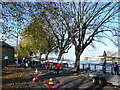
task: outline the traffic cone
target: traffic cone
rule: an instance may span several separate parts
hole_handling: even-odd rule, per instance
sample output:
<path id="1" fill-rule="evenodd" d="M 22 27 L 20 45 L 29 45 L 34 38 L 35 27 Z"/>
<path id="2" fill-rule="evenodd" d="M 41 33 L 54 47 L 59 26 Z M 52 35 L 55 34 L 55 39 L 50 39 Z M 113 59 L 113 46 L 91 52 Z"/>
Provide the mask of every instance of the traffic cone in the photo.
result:
<path id="1" fill-rule="evenodd" d="M 53 79 L 51 78 L 50 77 L 48 84 L 52 86 L 55 85 L 53 83 Z"/>
<path id="2" fill-rule="evenodd" d="M 38 74 L 38 69 L 35 69 L 35 74 Z"/>

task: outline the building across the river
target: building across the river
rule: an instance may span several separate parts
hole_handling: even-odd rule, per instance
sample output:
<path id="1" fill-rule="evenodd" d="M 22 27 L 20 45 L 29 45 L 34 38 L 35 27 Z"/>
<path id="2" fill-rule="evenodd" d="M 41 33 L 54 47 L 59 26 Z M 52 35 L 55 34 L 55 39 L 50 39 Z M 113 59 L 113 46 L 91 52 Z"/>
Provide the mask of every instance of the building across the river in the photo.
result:
<path id="1" fill-rule="evenodd" d="M 107 62 L 120 62 L 120 58 L 116 57 L 110 57 L 106 56 L 108 57 L 99 56 L 97 57 L 87 57 L 83 59 L 82 60 L 82 61 L 95 62 L 102 62 L 106 59 Z"/>

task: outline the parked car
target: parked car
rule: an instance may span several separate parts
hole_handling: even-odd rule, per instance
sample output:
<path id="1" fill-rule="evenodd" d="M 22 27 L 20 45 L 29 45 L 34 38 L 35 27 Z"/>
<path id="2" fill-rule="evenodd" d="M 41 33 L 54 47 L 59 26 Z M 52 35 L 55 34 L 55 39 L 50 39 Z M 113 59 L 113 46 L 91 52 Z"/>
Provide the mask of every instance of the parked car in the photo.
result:
<path id="1" fill-rule="evenodd" d="M 31 60 L 31 61 L 35 61 L 39 62 L 39 59 L 37 57 L 33 57 Z"/>
<path id="2" fill-rule="evenodd" d="M 120 75 L 113 75 L 113 74 L 98 72 L 100 73 L 96 72 L 90 72 L 88 75 L 88 77 L 94 82 L 92 83 L 98 84 L 104 86 L 106 84 L 110 84 L 116 86 L 120 86 L 120 80 L 119 82 L 120 78 Z"/>

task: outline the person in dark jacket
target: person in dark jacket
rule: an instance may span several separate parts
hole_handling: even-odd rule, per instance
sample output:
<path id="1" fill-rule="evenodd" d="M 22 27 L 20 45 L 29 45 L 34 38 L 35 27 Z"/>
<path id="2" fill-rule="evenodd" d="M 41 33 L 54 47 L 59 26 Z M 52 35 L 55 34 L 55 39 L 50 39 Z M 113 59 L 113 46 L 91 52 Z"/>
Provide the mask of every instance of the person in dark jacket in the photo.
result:
<path id="1" fill-rule="evenodd" d="M 103 64 L 102 71 L 103 69 L 103 73 L 106 73 L 106 59 Z"/>
<path id="2" fill-rule="evenodd" d="M 119 67 L 116 61 L 115 64 L 114 69 L 115 75 L 119 75 Z"/>
<path id="3" fill-rule="evenodd" d="M 54 63 L 55 70 L 57 73 L 58 75 L 60 70 L 61 64 L 59 62 L 55 64 Z"/>

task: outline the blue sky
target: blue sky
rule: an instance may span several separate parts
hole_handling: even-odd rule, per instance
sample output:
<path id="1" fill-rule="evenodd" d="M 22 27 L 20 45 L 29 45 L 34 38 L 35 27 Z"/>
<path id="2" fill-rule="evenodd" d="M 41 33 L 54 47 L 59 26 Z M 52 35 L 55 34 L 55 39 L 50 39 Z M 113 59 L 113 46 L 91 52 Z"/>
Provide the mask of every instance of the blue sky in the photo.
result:
<path id="1" fill-rule="evenodd" d="M 98 43 L 96 43 L 96 49 L 94 49 L 89 46 L 86 48 L 81 57 L 84 58 L 85 57 L 98 56 L 103 54 L 103 51 L 109 51 L 107 50 L 112 51 L 117 51 L 118 49 L 119 48 L 115 47 L 113 43 L 108 41 L 109 40 L 105 40 L 105 41 L 107 45 L 106 47 L 105 45 Z M 62 56 L 66 59 L 71 59 L 75 60 L 75 54 L 74 47 L 72 47 L 67 54 L 65 54 Z M 14 46 L 16 45 L 16 41 L 7 42 L 11 45 Z M 54 57 L 58 58 L 56 56 L 58 55 L 52 54 L 51 53 L 50 57 Z"/>
<path id="2" fill-rule="evenodd" d="M 96 49 L 94 49 L 90 46 L 87 47 L 84 51 L 81 57 L 82 58 L 87 57 L 98 56 L 103 55 L 103 52 L 106 51 L 113 51 L 118 52 L 118 47 L 115 46 L 111 41 L 107 40 L 105 40 L 106 44 L 106 46 L 100 43 L 95 42 L 97 43 L 95 43 Z M 75 60 L 75 53 L 74 46 L 71 46 L 73 47 L 69 50 L 70 51 L 62 56 L 63 57 L 66 59 L 70 59 Z M 9 42 L 11 41 L 6 41 L 7 43 L 13 46 L 16 46 L 16 40 L 13 41 Z M 50 54 L 49 57 L 57 58 L 57 55 L 55 54 Z M 44 56 L 45 55 L 41 56 L 44 57 Z"/>
<path id="3" fill-rule="evenodd" d="M 82 58 L 87 57 L 98 56 L 103 55 L 103 52 L 106 51 L 113 51 L 117 52 L 118 50 L 118 49 L 115 45 L 110 42 L 109 42 L 107 46 L 104 45 L 99 43 L 98 45 L 96 42 L 96 49 L 94 49 L 90 46 L 87 47 L 83 53 L 81 57 Z M 66 55 L 65 53 L 62 57 L 64 57 L 66 59 L 71 59 L 75 60 L 75 51 L 73 46 Z M 51 54 L 50 57 L 56 57 L 57 58 L 55 54 Z"/>
<path id="4" fill-rule="evenodd" d="M 100 44 L 102 43 L 96 43 L 98 42 L 95 43 L 96 49 L 94 49 L 90 46 L 89 46 L 86 48 L 81 56 L 81 58 L 89 57 L 96 56 L 102 56 L 104 51 L 111 51 L 118 52 L 118 47 L 117 47 L 110 41 L 106 39 L 104 39 L 106 43 L 106 45 Z M 66 59 L 70 59 L 75 60 L 75 53 L 74 46 L 69 50 L 70 51 L 62 56 L 63 57 Z M 48 57 L 52 57 L 55 58 L 53 57 L 57 58 L 57 55 L 53 54 L 52 54 Z M 43 57 L 44 57 L 44 56 L 43 55 Z"/>

